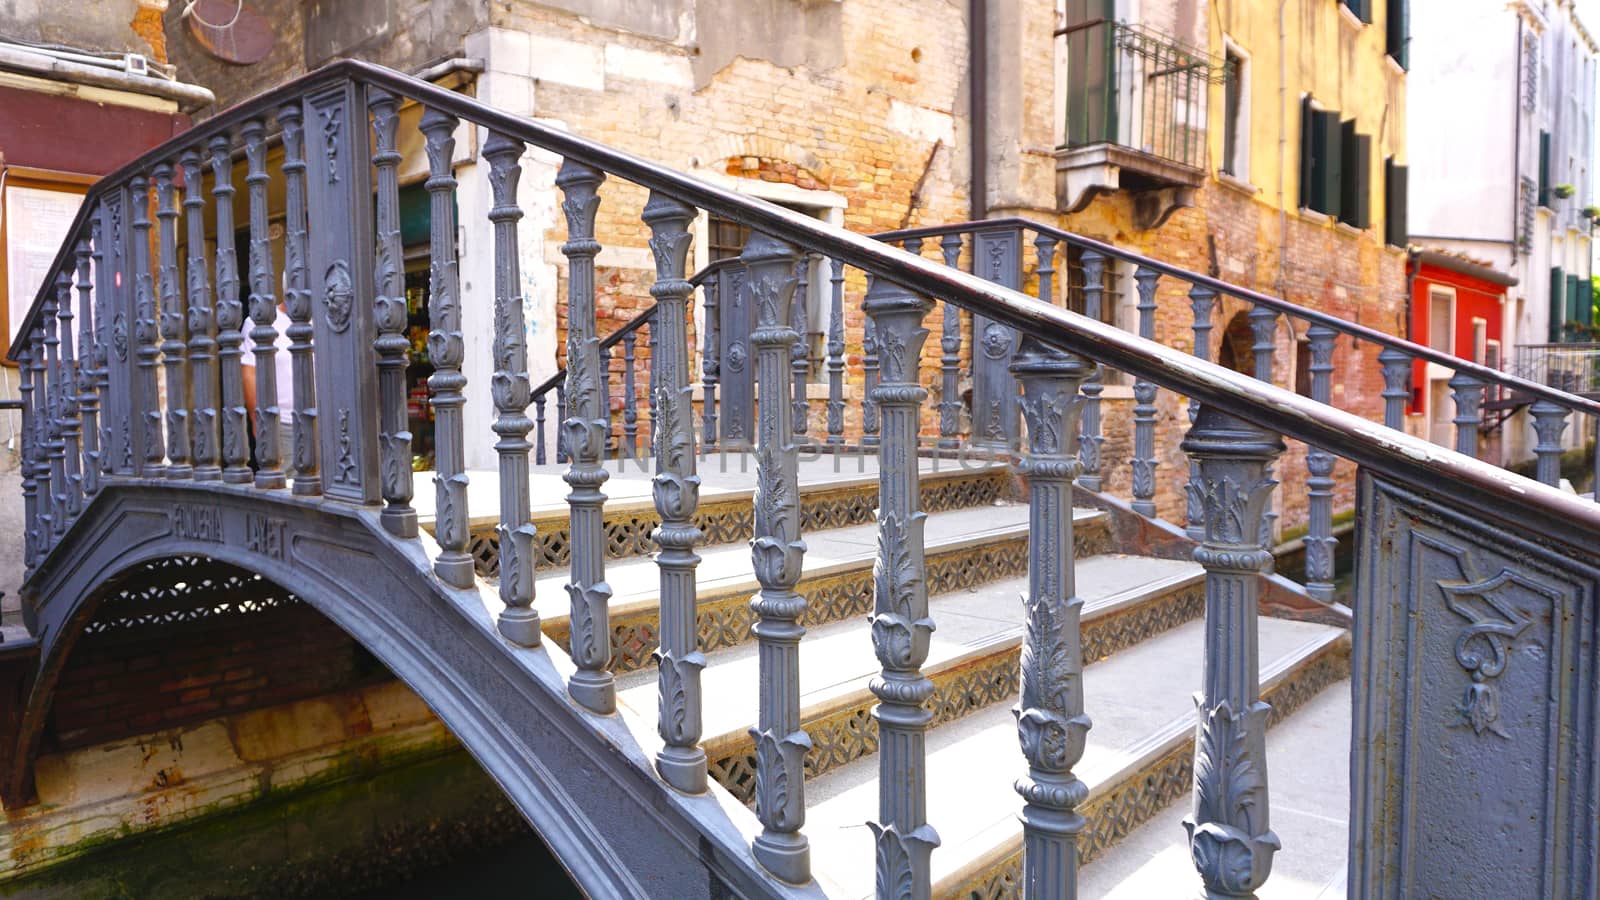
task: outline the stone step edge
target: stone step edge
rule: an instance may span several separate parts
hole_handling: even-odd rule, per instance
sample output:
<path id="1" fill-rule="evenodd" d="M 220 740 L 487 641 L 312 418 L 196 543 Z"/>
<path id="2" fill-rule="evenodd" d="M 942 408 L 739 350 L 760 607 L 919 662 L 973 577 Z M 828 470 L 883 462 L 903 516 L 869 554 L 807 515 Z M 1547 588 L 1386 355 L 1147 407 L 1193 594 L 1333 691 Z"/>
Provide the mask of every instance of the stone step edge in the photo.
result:
<path id="1" fill-rule="evenodd" d="M 1020 524 L 926 546 L 924 570 L 930 596 L 1024 575 L 1027 571 L 1028 526 Z M 803 572 L 796 590 L 808 598 L 807 612 L 801 623 L 808 627 L 865 615 L 871 611 L 875 554 L 869 551 L 857 559 Z M 748 601 L 760 588 L 753 574 L 740 580 L 724 579 L 697 597 L 696 616 L 700 651 L 707 652 L 748 642 L 756 620 Z M 658 602 L 654 597 L 622 603 L 609 611 L 612 640 L 612 672 L 627 672 L 649 665 L 658 643 Z M 1084 558 L 1105 552 L 1109 539 L 1102 515 L 1096 514 L 1076 520 L 1074 532 L 1075 553 Z M 570 614 L 555 614 L 543 620 L 542 631 L 567 653 L 570 647 Z"/>
<path id="2" fill-rule="evenodd" d="M 1124 765 L 1087 768 L 1077 774 L 1089 785 L 1088 797 L 1077 809 L 1089 822 L 1078 840 L 1079 865 L 1083 867 L 1192 790 L 1195 716 L 1191 713 L 1167 723 L 1130 749 Z M 962 844 L 941 850 L 946 859 L 961 860 L 934 871 L 933 897 L 1001 896 L 1016 892 L 1022 882 L 1022 827 L 1014 818 L 988 830 Z M 1262 672 L 1262 699 L 1270 705 L 1269 729 L 1288 717 L 1321 691 L 1349 676 L 1351 641 L 1348 631 L 1329 631 L 1274 661 Z M 1019 750 L 1016 761 L 1019 776 L 1026 769 Z"/>
<path id="3" fill-rule="evenodd" d="M 959 469 L 923 474 L 920 481 L 923 510 L 928 513 L 988 505 L 1011 497 L 1014 477 L 1007 466 L 991 466 L 978 469 Z M 874 477 L 801 485 L 802 527 L 810 531 L 872 522 L 876 509 L 878 479 Z M 608 501 L 602 514 L 608 560 L 648 555 L 656 549 L 649 535 L 660 524 L 652 498 Z M 748 540 L 753 526 L 753 489 L 721 489 L 701 500 L 695 518 L 707 545 Z M 543 508 L 534 513 L 536 569 L 566 564 L 570 553 L 569 510 L 564 506 Z M 498 577 L 498 516 L 471 518 L 467 550 L 474 558 L 478 575 L 487 578 Z M 421 524 L 432 532 L 431 518 Z"/>
<path id="4" fill-rule="evenodd" d="M 1165 577 L 1087 604 L 1082 614 L 1083 664 L 1099 662 L 1148 638 L 1201 616 L 1204 606 L 1204 574 L 1195 573 Z M 1012 631 L 996 635 L 924 670 L 935 686 L 930 703 L 934 728 L 1017 696 L 1022 628 Z M 877 752 L 876 728 L 869 711 L 879 702 L 858 679 L 840 686 L 834 695 L 811 702 L 801 712 L 802 725 L 813 743 L 804 763 L 808 780 Z M 747 732 L 737 731 L 704 739 L 711 776 L 736 798 L 749 804 L 755 798 L 755 744 Z"/>

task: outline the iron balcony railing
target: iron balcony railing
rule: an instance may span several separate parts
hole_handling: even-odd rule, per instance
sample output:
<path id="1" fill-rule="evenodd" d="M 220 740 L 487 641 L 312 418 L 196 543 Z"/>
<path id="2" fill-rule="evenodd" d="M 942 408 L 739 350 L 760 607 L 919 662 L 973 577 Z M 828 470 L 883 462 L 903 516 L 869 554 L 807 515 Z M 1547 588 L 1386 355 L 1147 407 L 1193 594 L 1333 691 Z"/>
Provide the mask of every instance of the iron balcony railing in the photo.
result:
<path id="1" fill-rule="evenodd" d="M 1109 142 L 1192 168 L 1205 166 L 1209 84 L 1225 79 L 1228 67 L 1215 57 L 1147 27 L 1106 19 L 1099 19 L 1059 30 L 1067 65 L 1065 109 L 1065 147 L 1072 148 Z"/>
<path id="2" fill-rule="evenodd" d="M 1600 400 L 1600 343 L 1517 344 L 1514 373 L 1521 378 L 1565 392 Z"/>

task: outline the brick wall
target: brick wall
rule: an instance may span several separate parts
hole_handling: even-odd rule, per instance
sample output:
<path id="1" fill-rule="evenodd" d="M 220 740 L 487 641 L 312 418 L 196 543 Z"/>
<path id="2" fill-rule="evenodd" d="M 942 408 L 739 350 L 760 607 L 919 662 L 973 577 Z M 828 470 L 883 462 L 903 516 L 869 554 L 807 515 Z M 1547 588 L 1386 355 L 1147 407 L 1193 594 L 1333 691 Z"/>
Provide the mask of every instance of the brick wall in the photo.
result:
<path id="1" fill-rule="evenodd" d="M 387 670 L 335 625 L 306 604 L 294 603 L 273 610 L 230 618 L 85 635 L 67 659 L 45 734 L 45 751 L 69 749 L 197 722 L 220 715 L 262 708 L 391 678 Z"/>

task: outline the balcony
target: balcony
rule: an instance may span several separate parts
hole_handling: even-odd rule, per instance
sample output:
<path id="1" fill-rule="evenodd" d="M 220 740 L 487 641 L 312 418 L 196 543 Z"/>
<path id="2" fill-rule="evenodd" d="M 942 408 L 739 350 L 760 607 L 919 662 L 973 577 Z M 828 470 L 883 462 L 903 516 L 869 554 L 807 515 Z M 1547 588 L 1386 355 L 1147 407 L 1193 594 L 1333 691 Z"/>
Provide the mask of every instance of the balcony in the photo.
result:
<path id="1" fill-rule="evenodd" d="M 1141 228 L 1157 228 L 1174 210 L 1192 204 L 1193 190 L 1203 182 L 1207 153 L 1207 106 L 1210 83 L 1226 79 L 1226 64 L 1205 52 L 1141 26 L 1104 19 L 1064 27 L 1057 34 L 1066 67 L 1064 143 L 1056 150 L 1058 205 L 1068 213 L 1084 208 L 1097 194 L 1128 190 L 1134 197 L 1135 224 Z"/>
<path id="2" fill-rule="evenodd" d="M 1600 343 L 1556 343 L 1546 344 L 1517 345 L 1514 374 L 1531 381 L 1590 399 L 1600 399 Z"/>

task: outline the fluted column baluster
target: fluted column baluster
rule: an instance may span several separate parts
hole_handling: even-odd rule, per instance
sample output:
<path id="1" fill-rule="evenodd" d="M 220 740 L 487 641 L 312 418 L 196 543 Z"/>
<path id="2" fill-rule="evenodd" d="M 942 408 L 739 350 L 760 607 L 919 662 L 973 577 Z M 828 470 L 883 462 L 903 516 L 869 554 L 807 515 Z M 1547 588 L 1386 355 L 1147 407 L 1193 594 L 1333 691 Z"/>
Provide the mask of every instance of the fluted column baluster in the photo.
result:
<path id="1" fill-rule="evenodd" d="M 1058 243 L 1058 239 L 1048 234 L 1041 232 L 1035 235 L 1034 244 L 1037 264 L 1038 286 L 1038 297 L 1042 302 L 1055 305 L 1054 275 L 1056 271 L 1054 265 Z"/>
<path id="2" fill-rule="evenodd" d="M 796 301 L 798 249 L 758 232 L 749 237 L 740 258 L 749 271 L 749 294 L 755 306 L 755 326 L 750 339 L 756 349 L 758 402 L 757 483 L 754 505 L 753 569 L 762 589 L 750 604 L 758 620 L 753 629 L 759 644 L 759 721 L 751 733 L 757 745 L 757 814 L 764 828 L 753 844 L 754 855 L 767 869 L 789 883 L 802 883 L 810 879 L 809 842 L 799 831 L 805 820 L 804 759 L 812 744 L 801 726 L 798 645 L 805 631 L 798 621 L 806 609 L 806 599 L 795 591 L 806 547 L 802 538 L 797 462 L 789 404 L 793 384 L 788 375 L 789 350 L 797 336 L 791 325 L 791 304 Z"/>
<path id="3" fill-rule="evenodd" d="M 176 196 L 170 163 L 162 162 L 155 166 L 153 173 L 157 204 L 157 229 L 159 249 L 157 288 L 159 300 L 159 328 L 162 340 L 160 347 L 165 374 L 166 390 L 167 478 L 177 480 L 190 479 L 194 473 L 189 457 L 190 433 L 188 409 L 191 389 L 186 360 L 186 315 L 177 255 L 178 235 Z"/>
<path id="4" fill-rule="evenodd" d="M 252 345 L 256 404 L 254 408 L 257 468 L 253 482 L 260 490 L 286 487 L 286 476 L 282 466 L 279 391 L 275 360 L 277 355 L 276 339 L 277 297 L 268 220 L 268 174 L 266 166 L 267 151 L 264 121 L 252 118 L 242 126 L 241 135 L 246 153 L 249 235 L 248 263 L 249 283 L 248 310 L 253 325 L 249 337 Z"/>
<path id="5" fill-rule="evenodd" d="M 1254 370 L 1254 378 L 1271 385 L 1274 380 L 1274 352 L 1278 313 L 1269 307 L 1256 304 L 1249 313 L 1248 318 L 1254 340 L 1252 346 Z M 1271 547 L 1278 515 L 1269 506 L 1261 520 L 1261 542 L 1264 547 Z M 1267 463 L 1267 475 L 1271 476 L 1271 464 Z"/>
<path id="6" fill-rule="evenodd" d="M 36 499 L 35 518 L 32 523 L 36 535 L 35 548 L 41 558 L 54 547 L 54 497 L 52 481 L 55 468 L 51 456 L 52 445 L 51 402 L 47 377 L 48 363 L 42 326 L 36 324 L 29 332 L 29 344 L 33 391 L 32 406 L 33 442 L 35 465 Z"/>
<path id="7" fill-rule="evenodd" d="M 939 448 L 954 449 L 960 446 L 961 409 L 960 386 L 961 308 L 952 304 L 943 302 L 940 346 L 941 352 L 941 381 L 939 409 Z M 949 233 L 940 239 L 943 264 L 951 268 L 958 268 L 963 245 L 962 233 Z"/>
<path id="8" fill-rule="evenodd" d="M 1134 431 L 1134 451 L 1131 463 L 1133 500 L 1131 504 L 1133 511 L 1150 518 L 1156 517 L 1157 509 L 1154 501 L 1157 463 L 1155 444 L 1156 406 L 1157 386 L 1145 379 L 1137 378 L 1133 387 L 1135 405 L 1133 409 Z M 1155 270 L 1140 265 L 1134 276 L 1138 296 L 1137 309 L 1137 326 L 1139 337 L 1154 341 L 1155 312 L 1157 307 L 1155 297 L 1161 275 Z"/>
<path id="9" fill-rule="evenodd" d="M 245 406 L 242 366 L 242 353 L 244 310 L 240 297 L 240 282 L 234 236 L 235 231 L 231 158 L 232 140 L 219 134 L 209 144 L 218 237 L 215 250 L 216 294 L 215 310 L 221 387 L 220 410 L 222 478 L 226 483 L 245 484 L 253 482 L 254 474 L 249 467 L 248 411 Z"/>
<path id="10" fill-rule="evenodd" d="M 286 185 L 285 265 L 285 309 L 291 321 L 286 333 L 290 341 L 293 406 L 293 494 L 304 496 L 321 494 L 322 488 L 319 463 L 319 447 L 311 301 L 307 255 L 306 170 L 302 107 L 298 101 L 283 106 L 278 113 L 285 151 L 283 169 Z"/>
<path id="11" fill-rule="evenodd" d="M 1093 363 L 1079 356 L 1056 350 L 1025 336 L 1010 368 L 1022 385 L 1021 411 L 1028 428 L 1027 450 L 1016 471 L 1028 481 L 1030 518 L 1029 583 L 1024 599 L 1026 623 L 1020 670 L 1019 701 L 1014 709 L 1022 752 L 1028 764 L 1028 775 L 1015 783 L 1026 804 L 1021 814 L 1024 829 L 1023 890 L 1024 898 L 1075 898 L 1078 861 L 1077 837 L 1087 823 L 1075 808 L 1087 798 L 1087 786 L 1071 772 L 1083 753 L 1091 720 L 1084 714 L 1080 618 L 1083 602 L 1075 593 L 1072 482 L 1079 469 L 1077 427 L 1082 405 L 1081 385 L 1094 371 Z"/>
<path id="12" fill-rule="evenodd" d="M 191 149 L 179 157 L 185 183 L 184 214 L 187 231 L 187 328 L 189 336 L 187 345 L 192 389 L 191 434 L 191 453 L 196 481 L 219 480 L 222 474 L 219 462 L 219 433 L 217 416 L 216 323 L 212 306 L 205 248 L 206 241 L 204 217 L 203 172 L 199 153 Z"/>
<path id="13" fill-rule="evenodd" d="M 567 449 L 567 435 L 563 420 L 556 430 L 556 460 L 558 464 L 570 462 L 571 458 Z M 558 384 L 555 390 L 556 397 L 555 404 L 558 413 L 564 414 L 568 409 L 566 398 L 565 381 L 570 379 L 565 377 L 562 383 Z"/>
<path id="14" fill-rule="evenodd" d="M 926 782 L 925 739 L 933 714 L 925 707 L 933 692 L 932 681 L 920 671 L 928 653 L 934 623 L 929 614 L 924 567 L 924 525 L 916 454 L 921 407 L 928 394 L 918 381 L 918 362 L 927 331 L 921 325 L 932 303 L 880 277 L 869 290 L 862 307 L 876 325 L 882 364 L 882 380 L 871 392 L 883 411 L 882 443 L 879 453 L 878 557 L 875 572 L 872 638 L 881 670 L 869 686 L 880 702 L 871 712 L 879 728 L 879 818 L 869 824 L 876 838 L 877 892 L 880 897 L 927 898 L 931 890 L 929 857 L 940 838 L 926 819 Z"/>
<path id="15" fill-rule="evenodd" d="M 112 472 L 112 429 L 113 412 L 109 404 L 111 399 L 109 381 L 111 358 L 115 351 L 111 345 L 116 333 L 113 324 L 115 314 L 111 296 L 113 277 L 106 262 L 107 229 L 104 222 L 105 204 L 102 202 L 90 220 L 91 234 L 91 265 L 94 284 L 94 313 L 95 341 L 94 368 L 91 374 L 99 412 L 98 444 L 99 448 L 99 474 L 103 476 Z"/>
<path id="16" fill-rule="evenodd" d="M 399 99 L 385 92 L 372 91 L 367 98 L 373 121 L 376 202 L 374 279 L 377 292 L 374 306 L 379 406 L 380 487 L 386 505 L 379 518 L 387 530 L 400 537 L 414 537 L 418 534 L 417 514 L 411 504 L 414 492 L 406 378 L 410 342 L 407 336 L 408 311 L 405 297 L 397 169 L 402 157 L 398 149 Z M 507 544 L 502 537 L 501 560 L 502 595 L 505 589 Z M 500 266 L 497 254 L 496 275 L 498 285 Z"/>
<path id="17" fill-rule="evenodd" d="M 526 437 L 533 424 L 526 415 L 531 393 L 528 372 L 525 322 L 519 260 L 518 223 L 524 215 L 516 201 L 524 142 L 492 131 L 483 146 L 493 204 L 488 214 L 494 233 L 494 285 L 495 289 L 492 396 L 497 415 L 491 429 L 496 433 L 499 482 L 499 520 L 496 530 L 500 552 L 499 593 L 505 608 L 498 615 L 497 628 L 501 635 L 522 647 L 541 644 L 540 616 L 535 608 L 536 529 L 531 522 L 528 459 L 532 446 Z M 402 323 L 405 309 L 403 292 L 397 292 Z M 393 242 L 398 251 L 398 216 Z M 397 387 L 403 392 L 403 369 Z M 386 146 L 380 132 L 380 148 Z"/>
<path id="18" fill-rule="evenodd" d="M 32 342 L 23 342 L 17 353 L 19 381 L 18 391 L 21 404 L 21 460 L 20 471 L 24 504 L 24 567 L 31 570 L 37 563 L 43 551 L 39 525 L 39 487 L 36 475 L 40 450 L 35 438 L 40 410 L 34 382 Z"/>
<path id="19" fill-rule="evenodd" d="M 53 290 L 46 290 L 40 312 L 43 329 L 43 342 L 45 365 L 46 448 L 50 474 L 50 489 L 48 493 L 52 544 L 64 535 L 67 525 L 67 504 L 66 447 L 64 431 L 64 400 L 67 393 L 61 365 L 60 340 L 57 332 L 59 303 L 68 297 L 64 274 L 58 277 Z"/>
<path id="20" fill-rule="evenodd" d="M 1212 318 L 1218 292 L 1209 287 L 1197 284 L 1191 286 L 1189 293 L 1193 318 L 1192 329 L 1194 342 L 1192 354 L 1200 360 L 1210 361 L 1212 352 L 1211 333 L 1213 329 Z M 1198 464 L 1191 458 L 1189 462 L 1189 477 L 1186 488 L 1186 533 L 1189 538 L 1198 541 L 1203 539 L 1203 510 L 1200 506 L 1193 486 L 1199 483 Z M 1200 407 L 1198 401 L 1191 397 L 1188 402 L 1188 417 L 1192 427 Z"/>
<path id="21" fill-rule="evenodd" d="M 424 112 L 420 124 L 429 163 L 429 176 L 424 185 L 429 194 L 431 219 L 430 315 L 429 354 L 436 371 L 428 379 L 435 416 L 435 450 L 436 536 L 441 549 L 433 570 L 446 583 L 463 589 L 474 585 L 475 563 L 466 548 L 469 537 L 467 497 L 468 478 L 464 462 L 465 441 L 462 411 L 467 380 L 460 370 L 464 359 L 459 277 L 456 255 L 455 198 L 456 181 L 452 166 L 458 117 L 431 107 Z"/>
<path id="22" fill-rule="evenodd" d="M 158 377 L 159 355 L 156 301 L 150 252 L 150 230 L 148 181 L 142 173 L 130 179 L 130 206 L 132 281 L 134 301 L 136 354 L 135 387 L 133 393 L 134 408 L 143 425 L 144 461 L 141 474 L 147 477 L 159 477 L 163 474 L 165 455 Z"/>
<path id="23" fill-rule="evenodd" d="M 796 435 L 805 435 L 808 431 L 808 410 L 807 388 L 810 372 L 808 321 L 809 276 L 811 267 L 809 254 L 803 254 L 796 266 L 797 284 L 791 317 L 796 336 L 790 351 L 793 385 L 791 402 L 793 421 L 793 430 Z"/>
<path id="24" fill-rule="evenodd" d="M 1567 425 L 1568 409 L 1542 398 L 1531 406 L 1530 413 L 1533 419 L 1537 441 L 1534 451 L 1537 458 L 1536 477 L 1542 483 L 1553 486 L 1559 485 L 1560 476 L 1560 458 L 1562 454 L 1561 436 Z"/>
<path id="25" fill-rule="evenodd" d="M 1189 834 L 1191 855 L 1205 885 L 1207 898 L 1253 898 L 1270 873 L 1273 854 L 1282 845 L 1270 829 L 1265 736 L 1271 707 L 1260 700 L 1257 616 L 1260 575 L 1272 556 L 1259 536 L 1274 486 L 1267 467 L 1285 448 L 1277 435 L 1203 404 L 1182 447 L 1199 465 L 1198 491 L 1206 536 L 1193 558 L 1205 568 L 1205 673 L 1201 692 L 1196 697 L 1198 716 L 1194 770 L 1194 805 L 1184 824 Z"/>
<path id="26" fill-rule="evenodd" d="M 1334 598 L 1334 559 L 1337 542 L 1332 533 L 1333 499 L 1335 457 L 1316 445 L 1307 448 L 1308 529 L 1305 539 L 1305 568 L 1307 593 L 1319 602 L 1332 603 Z M 1311 398 L 1323 404 L 1331 404 L 1331 376 L 1334 370 L 1332 358 L 1338 332 L 1322 324 L 1312 324 L 1306 329 L 1310 352 Z"/>
<path id="27" fill-rule="evenodd" d="M 60 412 L 64 459 L 65 516 L 69 524 L 81 513 L 83 505 L 83 480 L 80 467 L 81 459 L 81 422 L 78 406 L 78 382 L 79 376 L 74 348 L 72 286 L 71 275 L 64 269 L 57 277 L 58 317 L 60 333 L 60 363 L 61 393 Z"/>
<path id="28" fill-rule="evenodd" d="M 80 239 L 75 248 L 76 280 L 79 314 L 79 330 L 76 390 L 81 424 L 81 484 L 84 497 L 89 500 L 98 493 L 100 472 L 99 397 L 96 387 L 96 339 L 90 244 L 88 240 Z"/>
<path id="29" fill-rule="evenodd" d="M 674 788 L 697 794 L 707 790 L 706 752 L 699 747 L 702 721 L 700 674 L 706 662 L 698 647 L 696 569 L 701 559 L 693 550 L 703 536 L 695 521 L 700 483 L 696 468 L 690 340 L 687 331 L 688 303 L 694 287 L 686 280 L 695 209 L 664 194 L 652 192 L 641 216 L 651 230 L 650 246 L 656 264 L 656 279 L 649 292 L 658 304 L 651 326 L 651 379 L 655 400 L 651 426 L 654 459 L 653 498 L 661 523 L 653 534 L 660 580 L 660 642 L 656 654 L 659 696 L 658 729 L 663 744 L 654 761 L 659 774 Z M 632 365 L 628 368 L 630 398 Z"/>
<path id="30" fill-rule="evenodd" d="M 1413 366 L 1412 358 L 1403 351 L 1387 346 L 1378 355 L 1385 387 L 1380 395 L 1384 398 L 1384 423 L 1386 427 L 1403 431 L 1406 404 L 1411 395 L 1410 385 Z"/>
<path id="31" fill-rule="evenodd" d="M 605 425 L 602 457 L 606 458 L 616 450 L 615 428 L 612 413 L 610 389 L 612 364 L 612 347 L 602 345 L 599 349 L 600 369 L 602 374 L 599 385 Z"/>
<path id="32" fill-rule="evenodd" d="M 1101 466 L 1101 446 L 1104 440 L 1101 430 L 1101 396 L 1103 392 L 1103 372 L 1097 363 L 1095 372 L 1083 383 L 1082 390 L 1085 396 L 1079 452 L 1083 470 L 1076 480 L 1077 485 L 1089 491 L 1100 491 L 1102 487 Z M 1104 255 L 1096 251 L 1085 250 L 1081 257 L 1084 280 L 1085 315 L 1097 321 L 1102 319 Z"/>
<path id="33" fill-rule="evenodd" d="M 830 267 L 830 303 L 828 339 L 827 343 L 829 388 L 827 433 L 827 444 L 841 446 L 844 442 L 844 376 L 845 370 L 844 311 L 843 304 L 844 262 L 838 259 L 831 259 L 826 262 Z"/>
<path id="34" fill-rule="evenodd" d="M 1478 453 L 1478 441 L 1481 423 L 1481 405 L 1483 398 L 1483 383 L 1476 378 L 1464 372 L 1458 372 L 1448 381 L 1455 407 L 1455 414 L 1452 421 L 1456 428 L 1456 451 L 1476 458 Z"/>
<path id="35" fill-rule="evenodd" d="M 546 438 L 546 396 L 542 394 L 533 399 L 536 410 L 535 423 L 535 440 L 534 444 L 535 464 L 543 466 L 547 460 L 547 456 L 545 444 Z"/>
<path id="36" fill-rule="evenodd" d="M 716 271 L 701 283 L 703 315 L 702 383 L 703 391 L 702 408 L 703 442 L 707 447 L 718 443 L 717 388 L 720 376 L 719 342 L 720 326 L 720 288 L 723 273 Z"/>
<path id="37" fill-rule="evenodd" d="M 567 498 L 570 509 L 570 579 L 567 588 L 571 602 L 571 653 L 578 670 L 569 679 L 569 692 L 575 701 L 594 712 L 609 713 L 615 710 L 614 676 L 607 670 L 611 654 L 608 602 L 613 591 L 605 579 L 605 539 L 602 523 L 605 495 L 600 489 L 609 476 L 601 461 L 609 425 L 609 410 L 605 407 L 603 383 L 610 375 L 601 365 L 594 293 L 594 259 L 602 245 L 593 237 L 603 172 L 568 158 L 557 173 L 556 183 L 564 193 L 563 207 L 569 234 L 561 249 L 568 259 L 567 374 L 564 395 L 566 454 L 571 464 L 563 477 L 572 489 Z"/>
<path id="38" fill-rule="evenodd" d="M 637 360 L 636 351 L 637 331 L 630 331 L 622 338 L 623 350 L 623 379 L 624 383 L 623 418 L 623 442 L 622 451 L 630 459 L 637 459 L 639 451 L 638 441 L 639 421 L 635 368 Z M 656 426 L 656 410 L 652 404 L 652 437 Z M 652 331 L 652 342 L 655 337 Z"/>
<path id="39" fill-rule="evenodd" d="M 864 323 L 863 336 L 863 379 L 862 430 L 861 447 L 874 448 L 879 446 L 880 410 L 873 396 L 879 382 L 879 358 L 875 323 L 869 316 Z M 868 276 L 869 292 L 876 278 Z"/>

